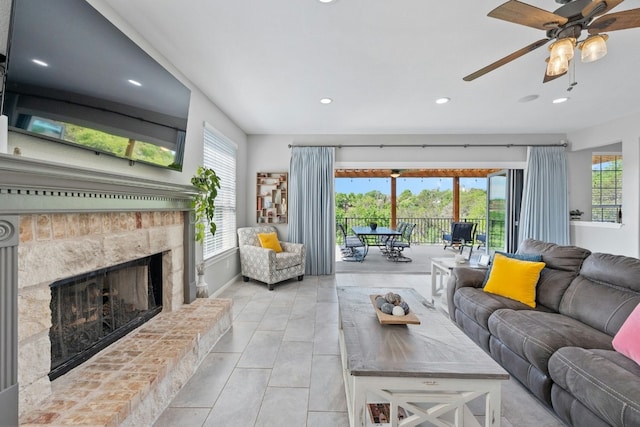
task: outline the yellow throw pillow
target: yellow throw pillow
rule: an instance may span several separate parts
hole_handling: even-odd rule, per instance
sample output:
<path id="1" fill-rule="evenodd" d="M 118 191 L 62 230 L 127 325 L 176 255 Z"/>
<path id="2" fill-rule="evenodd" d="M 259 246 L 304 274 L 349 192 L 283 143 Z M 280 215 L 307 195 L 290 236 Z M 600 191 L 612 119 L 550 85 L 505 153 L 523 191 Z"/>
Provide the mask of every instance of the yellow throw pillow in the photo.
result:
<path id="1" fill-rule="evenodd" d="M 276 232 L 270 233 L 258 233 L 258 237 L 263 248 L 271 249 L 278 253 L 283 252 L 280 244 Z"/>
<path id="2" fill-rule="evenodd" d="M 535 308 L 536 287 L 541 271 L 545 266 L 545 262 L 539 262 L 525 261 L 509 258 L 503 255 L 496 253 L 494 257 L 493 264 L 489 278 L 484 288 L 485 292 L 491 293 L 512 299 Z"/>

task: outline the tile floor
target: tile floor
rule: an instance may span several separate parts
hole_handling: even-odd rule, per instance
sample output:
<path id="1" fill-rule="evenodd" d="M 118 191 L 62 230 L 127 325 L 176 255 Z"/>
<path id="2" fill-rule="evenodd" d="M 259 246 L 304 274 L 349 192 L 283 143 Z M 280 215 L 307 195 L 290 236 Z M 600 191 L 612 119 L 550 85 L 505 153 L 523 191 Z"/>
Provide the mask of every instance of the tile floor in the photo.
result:
<path id="1" fill-rule="evenodd" d="M 339 274 L 335 276 L 308 276 L 301 282 L 293 280 L 277 286 L 271 293 L 265 286 L 252 281 L 245 283 L 240 280 L 225 290 L 219 297 L 233 299 L 233 326 L 213 348 L 197 371 L 155 423 L 154 427 L 230 426 L 239 427 L 264 426 L 307 427 L 333 427 L 348 426 L 338 342 L 336 286 L 357 286 L 363 283 L 376 287 L 414 287 L 427 298 L 431 299 L 428 275 L 356 274 Z M 533 427 L 558 427 L 564 425 L 513 379 L 504 383 L 503 394 L 502 426 Z"/>

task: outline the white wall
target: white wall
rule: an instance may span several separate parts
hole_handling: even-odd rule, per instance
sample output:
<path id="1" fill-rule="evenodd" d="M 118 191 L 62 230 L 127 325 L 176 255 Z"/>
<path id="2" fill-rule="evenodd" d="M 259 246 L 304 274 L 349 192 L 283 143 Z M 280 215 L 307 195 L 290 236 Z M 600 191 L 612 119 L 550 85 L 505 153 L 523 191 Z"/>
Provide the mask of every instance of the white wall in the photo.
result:
<path id="1" fill-rule="evenodd" d="M 640 253 L 640 148 L 640 113 L 603 124 L 567 134 L 573 151 L 590 149 L 598 152 L 599 147 L 622 142 L 623 167 L 622 226 L 610 225 L 599 226 L 592 224 L 572 224 L 571 231 L 571 238 L 572 244 L 587 248 L 595 252 L 605 252 L 637 257 Z M 580 182 L 570 182 L 571 187 L 578 194 L 577 186 Z M 590 182 L 590 176 L 586 182 Z M 581 198 L 577 196 L 575 200 Z"/>

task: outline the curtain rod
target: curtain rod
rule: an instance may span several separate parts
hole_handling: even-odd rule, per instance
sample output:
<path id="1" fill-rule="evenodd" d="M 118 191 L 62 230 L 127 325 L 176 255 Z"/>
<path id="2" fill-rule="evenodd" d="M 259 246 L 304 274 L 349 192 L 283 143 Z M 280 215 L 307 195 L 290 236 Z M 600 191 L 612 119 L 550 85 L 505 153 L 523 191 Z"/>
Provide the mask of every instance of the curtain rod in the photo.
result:
<path id="1" fill-rule="evenodd" d="M 567 147 L 568 143 L 558 143 L 554 144 L 397 144 L 399 145 L 391 144 L 338 144 L 316 145 L 293 144 L 289 144 L 287 148 L 298 147 L 322 147 L 345 148 L 414 148 L 430 148 L 434 147 L 438 148 L 459 147 L 465 148 L 474 147 L 504 147 L 508 148 L 515 147 Z"/>

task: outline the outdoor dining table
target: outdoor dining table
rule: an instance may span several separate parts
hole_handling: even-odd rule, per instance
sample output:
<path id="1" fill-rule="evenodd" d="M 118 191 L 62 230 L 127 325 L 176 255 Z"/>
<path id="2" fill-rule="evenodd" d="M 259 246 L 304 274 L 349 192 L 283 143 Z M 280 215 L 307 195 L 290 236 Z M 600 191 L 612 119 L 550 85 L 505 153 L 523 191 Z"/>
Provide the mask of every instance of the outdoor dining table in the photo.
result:
<path id="1" fill-rule="evenodd" d="M 364 252 L 362 256 L 363 261 L 367 254 L 369 246 L 385 246 L 388 239 L 394 237 L 398 237 L 402 235 L 402 233 L 387 227 L 377 227 L 375 230 L 368 226 L 354 226 L 352 229 L 353 233 L 364 243 Z"/>

